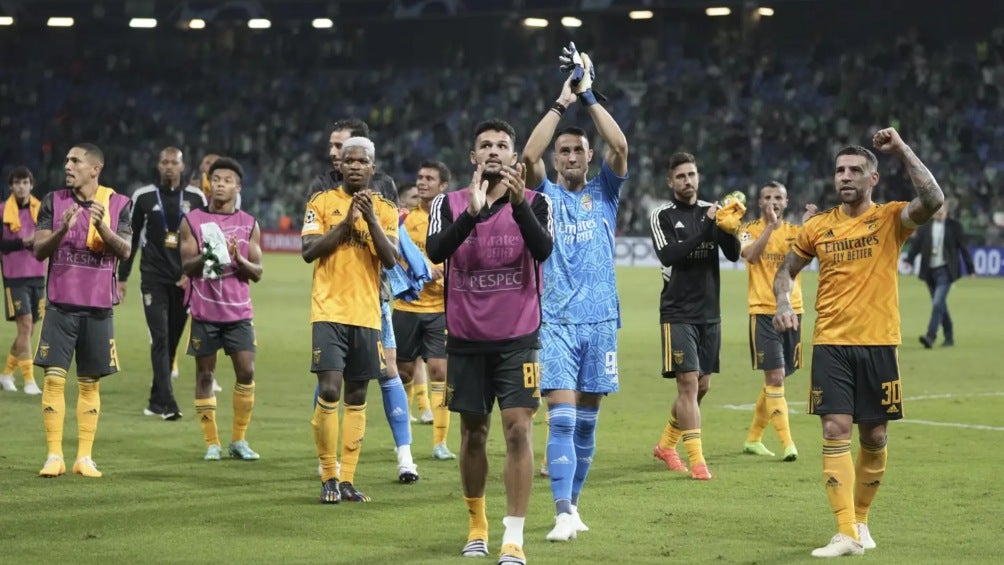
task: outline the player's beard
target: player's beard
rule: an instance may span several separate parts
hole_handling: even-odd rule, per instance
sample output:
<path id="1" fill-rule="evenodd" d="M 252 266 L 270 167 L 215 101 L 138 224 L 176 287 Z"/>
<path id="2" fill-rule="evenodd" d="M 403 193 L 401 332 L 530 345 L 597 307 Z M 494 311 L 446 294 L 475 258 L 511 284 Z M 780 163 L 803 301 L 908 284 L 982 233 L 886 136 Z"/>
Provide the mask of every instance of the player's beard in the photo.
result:
<path id="1" fill-rule="evenodd" d="M 502 177 L 501 170 L 497 173 L 492 173 L 486 172 L 482 173 L 482 180 L 487 180 L 490 186 L 494 186 L 496 184 L 501 181 Z"/>
<path id="2" fill-rule="evenodd" d="M 845 187 L 838 190 L 838 195 L 842 203 L 852 204 L 856 204 L 864 200 L 865 194 L 865 189 L 857 187 Z M 845 188 L 853 190 L 853 194 L 845 193 Z"/>

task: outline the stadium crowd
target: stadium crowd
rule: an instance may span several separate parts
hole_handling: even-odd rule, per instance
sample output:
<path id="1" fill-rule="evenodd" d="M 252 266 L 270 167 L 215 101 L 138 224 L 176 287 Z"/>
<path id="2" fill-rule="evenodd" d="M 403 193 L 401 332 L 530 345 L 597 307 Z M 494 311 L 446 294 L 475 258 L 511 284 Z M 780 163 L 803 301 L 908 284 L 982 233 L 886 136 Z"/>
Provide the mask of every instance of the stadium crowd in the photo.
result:
<path id="1" fill-rule="evenodd" d="M 422 159 L 439 158 L 456 171 L 468 170 L 466 140 L 474 124 L 488 116 L 506 116 L 524 139 L 552 95 L 547 88 L 557 70 L 544 52 L 546 41 L 528 41 L 514 48 L 522 61 L 487 66 L 473 54 L 457 53 L 455 61 L 428 60 L 421 64 L 396 65 L 378 55 L 354 52 L 353 41 L 303 41 L 295 35 L 258 34 L 236 29 L 210 35 L 172 35 L 172 54 L 134 34 L 104 35 L 65 56 L 68 38 L 28 46 L 14 38 L 3 45 L 9 61 L 0 71 L 0 122 L 9 134 L 0 138 L 0 162 L 7 168 L 23 163 L 33 170 L 43 191 L 59 186 L 64 148 L 79 139 L 98 139 L 109 155 L 107 182 L 126 193 L 154 179 L 156 154 L 166 143 L 183 148 L 190 168 L 207 152 L 234 156 L 248 167 L 244 197 L 266 227 L 276 227 L 284 216 L 298 226 L 312 178 L 327 168 L 327 126 L 335 117 L 358 116 L 369 122 L 379 146 L 378 166 L 400 183 L 410 181 Z M 776 49 L 767 31 L 742 40 L 737 33 L 720 30 L 710 38 L 666 32 L 673 39 L 638 37 L 604 49 L 596 63 L 607 79 L 610 108 L 635 146 L 618 227 L 621 234 L 645 234 L 649 209 L 668 196 L 664 180 L 667 157 L 676 150 L 689 150 L 702 157 L 702 170 L 715 195 L 738 189 L 752 193 L 760 182 L 774 178 L 792 188 L 793 210 L 810 201 L 828 207 L 831 158 L 837 147 L 864 139 L 880 124 L 908 124 L 919 152 L 928 156 L 971 243 L 1000 243 L 1004 234 L 994 215 L 1004 213 L 1004 104 L 1004 30 L 956 39 L 930 38 L 915 31 L 839 47 L 824 34 L 796 49 Z M 909 195 L 908 177 L 891 161 L 876 198 L 891 199 Z M 459 174 L 453 187 L 468 181 Z"/>

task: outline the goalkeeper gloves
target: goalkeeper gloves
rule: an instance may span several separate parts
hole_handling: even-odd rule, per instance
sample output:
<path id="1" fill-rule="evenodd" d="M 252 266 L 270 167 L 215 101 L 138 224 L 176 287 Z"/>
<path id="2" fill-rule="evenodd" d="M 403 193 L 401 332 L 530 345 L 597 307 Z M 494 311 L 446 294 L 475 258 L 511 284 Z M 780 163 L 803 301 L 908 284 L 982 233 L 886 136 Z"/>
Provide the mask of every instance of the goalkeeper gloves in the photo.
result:
<path id="1" fill-rule="evenodd" d="M 571 84 L 572 90 L 583 104 L 587 106 L 595 104 L 599 101 L 606 101 L 606 97 L 597 91 L 592 91 L 592 83 L 595 78 L 595 68 L 587 54 L 579 52 L 572 41 L 563 50 L 563 54 L 559 58 L 561 72 L 571 72 Z"/>

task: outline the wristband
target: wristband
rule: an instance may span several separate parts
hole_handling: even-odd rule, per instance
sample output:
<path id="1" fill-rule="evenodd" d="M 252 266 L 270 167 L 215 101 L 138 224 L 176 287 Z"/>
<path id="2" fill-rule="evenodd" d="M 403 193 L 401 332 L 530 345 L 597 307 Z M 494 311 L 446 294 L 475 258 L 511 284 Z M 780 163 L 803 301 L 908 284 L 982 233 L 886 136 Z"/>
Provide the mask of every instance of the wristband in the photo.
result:
<path id="1" fill-rule="evenodd" d="M 557 100 L 550 109 L 556 112 L 560 117 L 564 114 L 567 109 L 567 107 L 559 102 Z"/>
<path id="2" fill-rule="evenodd" d="M 592 90 L 588 89 L 578 94 L 578 97 L 581 103 L 586 106 L 590 106 L 597 103 L 597 99 Z"/>

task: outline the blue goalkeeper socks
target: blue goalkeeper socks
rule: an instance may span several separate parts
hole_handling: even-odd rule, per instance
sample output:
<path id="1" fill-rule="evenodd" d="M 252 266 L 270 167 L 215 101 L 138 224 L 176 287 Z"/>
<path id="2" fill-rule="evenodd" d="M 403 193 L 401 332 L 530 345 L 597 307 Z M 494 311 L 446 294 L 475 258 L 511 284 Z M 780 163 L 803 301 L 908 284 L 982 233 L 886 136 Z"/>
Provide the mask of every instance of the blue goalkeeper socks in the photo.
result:
<path id="1" fill-rule="evenodd" d="M 576 417 L 574 429 L 574 445 L 576 464 L 572 487 L 572 504 L 576 505 L 592 463 L 595 450 L 595 433 L 599 409 L 578 407 L 576 411 Z"/>
<path id="2" fill-rule="evenodd" d="M 408 408 L 408 400 L 406 391 L 399 376 L 394 376 L 389 378 L 380 380 L 380 385 L 385 414 L 391 429 L 396 447 L 412 444 L 411 429 Z"/>
<path id="3" fill-rule="evenodd" d="M 573 432 L 575 428 L 575 407 L 570 404 L 555 404 L 548 407 L 549 423 L 550 429 L 546 447 L 546 455 L 552 493 L 556 508 L 556 513 L 571 513 L 571 504 L 572 482 L 576 467 L 576 460 L 575 447 L 573 441 Z"/>

